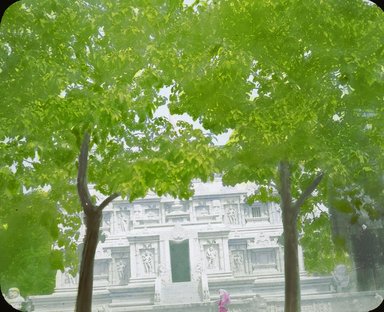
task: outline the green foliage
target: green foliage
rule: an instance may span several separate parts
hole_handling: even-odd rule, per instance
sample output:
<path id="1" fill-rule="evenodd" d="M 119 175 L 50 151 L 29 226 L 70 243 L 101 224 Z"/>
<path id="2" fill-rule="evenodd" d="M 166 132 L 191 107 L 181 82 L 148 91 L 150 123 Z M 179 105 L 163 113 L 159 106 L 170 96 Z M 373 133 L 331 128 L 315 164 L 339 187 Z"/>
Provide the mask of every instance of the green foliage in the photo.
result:
<path id="1" fill-rule="evenodd" d="M 57 209 L 53 206 L 44 193 L 35 193 L 26 195 L 12 203 L 5 205 L 1 204 L 0 231 L 0 268 L 0 282 L 3 292 L 6 292 L 9 287 L 18 287 L 24 295 L 52 293 L 54 286 L 54 279 L 56 272 L 57 266 L 53 266 L 51 260 L 55 251 L 51 250 L 54 240 L 52 236 L 52 230 L 57 231 L 57 223 L 52 221 L 57 213 Z"/>
<path id="2" fill-rule="evenodd" d="M 0 166 L 0 201 L 4 207 L 6 224 L 18 214 L 11 207 L 18 207 L 24 201 L 23 188 L 35 191 L 46 187 L 48 212 L 33 204 L 30 209 L 47 232 L 47 245 L 56 240 L 64 255 L 62 262 L 57 251 L 47 258 L 55 268 L 74 264 L 76 232 L 80 224 L 78 213 L 80 209 L 74 185 L 77 171 L 77 158 L 83 134 L 88 130 L 92 138 L 89 165 L 89 182 L 105 195 L 119 190 L 131 200 L 144 195 L 149 189 L 185 198 L 191 194 L 190 181 L 194 176 L 207 180 L 212 172 L 220 168 L 228 185 L 253 180 L 263 187 L 257 195 L 264 200 L 275 194 L 270 189 L 278 189 L 277 163 L 287 159 L 292 165 L 292 192 L 296 198 L 320 170 L 327 173 L 313 201 L 303 205 L 303 212 L 310 211 L 313 202 L 325 202 L 336 188 L 341 190 L 352 181 L 371 190 L 360 177 L 369 176 L 372 182 L 381 170 L 383 119 L 383 46 L 384 34 L 381 11 L 358 1 L 235 1 L 224 0 L 195 2 L 193 6 L 185 7 L 182 0 L 154 1 L 141 0 L 37 1 L 25 0 L 14 5 L 5 14 L 0 30 Z M 219 152 L 220 160 L 215 164 L 216 153 L 203 133 L 183 123 L 176 128 L 165 118 L 153 118 L 154 111 L 166 101 L 159 91 L 164 86 L 171 86 L 170 107 L 172 113 L 188 113 L 203 124 L 205 128 L 216 134 L 232 129 L 231 141 Z M 58 232 L 57 224 L 64 224 Z"/>
<path id="3" fill-rule="evenodd" d="M 185 198 L 191 195 L 190 181 L 194 178 L 210 179 L 215 165 L 212 160 L 214 151 L 207 137 L 187 124 L 174 125 L 164 117 L 152 117 L 157 108 L 165 103 L 165 97 L 158 92 L 163 87 L 172 83 L 172 72 L 158 69 L 158 63 L 167 57 L 171 31 L 184 10 L 183 1 L 148 1 L 144 0 L 126 1 L 95 0 L 25 1 L 15 3 L 5 14 L 0 30 L 0 88 L 2 92 L 0 104 L 0 200 L 4 214 L 3 223 L 8 225 L 18 214 L 11 209 L 25 203 L 25 189 L 33 193 L 45 189 L 45 202 L 30 204 L 25 207 L 38 223 L 35 227 L 44 229 L 44 239 L 29 241 L 31 247 L 42 248 L 42 252 L 32 252 L 30 247 L 23 250 L 25 256 L 22 265 L 5 265 L 6 271 L 2 278 L 2 284 L 15 283 L 24 292 L 39 292 L 38 287 L 33 287 L 20 277 L 20 272 L 26 270 L 26 261 L 31 261 L 30 267 L 43 261 L 49 270 L 72 266 L 76 271 L 77 265 L 76 243 L 80 221 L 80 208 L 75 187 L 79 149 L 85 130 L 91 134 L 88 182 L 104 195 L 120 192 L 131 200 L 143 196 L 149 191 Z M 14 255 L 13 239 L 4 232 L 3 254 Z M 46 281 L 31 275 L 31 279 L 45 291 L 52 289 L 43 285 Z M 27 237 L 29 227 L 18 227 L 19 236 Z M 35 273 L 44 270 L 39 265 Z M 56 249 L 51 251 L 53 242 Z"/>
<path id="4" fill-rule="evenodd" d="M 315 204 L 335 204 L 341 210 L 347 212 L 371 208 L 371 216 L 381 208 L 378 199 L 382 197 L 382 188 L 375 188 L 375 180 L 382 179 L 384 118 L 382 102 L 384 98 L 383 72 L 384 64 L 384 27 L 381 10 L 374 6 L 369 6 L 362 1 L 301 1 L 295 0 L 277 1 L 239 1 L 219 0 L 202 5 L 198 3 L 187 12 L 188 18 L 180 20 L 173 34 L 169 35 L 173 40 L 164 63 L 157 67 L 165 71 L 171 70 L 173 79 L 170 111 L 178 114 L 187 113 L 202 123 L 205 128 L 217 134 L 232 130 L 231 139 L 221 150 L 218 166 L 224 174 L 223 181 L 229 185 L 249 181 L 255 182 L 261 186 L 249 200 L 275 200 L 279 185 L 277 166 L 281 160 L 290 162 L 292 191 L 293 199 L 297 200 L 319 172 L 324 172 L 324 177 L 313 196 L 307 200 L 301 208 L 302 215 L 312 212 Z M 374 198 L 377 204 L 367 205 L 359 204 L 358 198 L 350 196 L 344 192 L 351 183 Z M 326 226 L 319 224 L 319 231 L 325 235 L 324 250 L 334 251 Z M 331 253 L 320 271 L 327 271 L 338 256 Z M 309 224 L 298 224 L 305 231 L 314 231 L 315 223 L 312 228 Z M 314 250 L 308 240 L 307 253 Z"/>
<path id="5" fill-rule="evenodd" d="M 343 264 L 350 265 L 350 259 L 344 247 L 339 243 L 333 243 L 329 214 L 325 212 L 321 212 L 319 216 L 314 216 L 303 218 L 302 226 L 301 228 L 303 235 L 300 239 L 300 243 L 303 249 L 305 269 L 310 273 L 317 274 L 330 274 L 338 264 Z"/>
<path id="6" fill-rule="evenodd" d="M 347 174 L 345 166 L 354 157 L 360 161 L 359 168 L 365 168 L 366 158 L 359 151 L 376 144 L 375 132 L 383 130 L 377 121 L 370 131 L 362 131 L 368 120 L 362 112 L 373 111 L 377 119 L 382 119 L 382 88 L 369 87 L 368 80 L 382 85 L 383 48 L 381 43 L 384 38 L 381 12 L 376 8 L 360 3 L 348 3 L 349 7 L 329 1 L 318 2 L 314 1 L 284 1 L 278 4 L 271 2 L 260 3 L 252 1 L 216 1 L 210 6 L 205 7 L 199 15 L 191 14 L 191 20 L 176 29 L 184 35 L 177 43 L 176 54 L 167 59 L 167 67 L 173 60 L 175 80 L 171 108 L 174 113 L 188 112 L 195 118 L 201 120 L 205 128 L 217 133 L 230 129 L 234 130 L 228 152 L 236 166 L 227 175 L 237 175 L 240 168 L 244 179 L 249 179 L 249 172 L 259 180 L 271 175 L 270 169 L 265 176 L 264 171 L 285 157 L 295 165 L 326 170 L 329 176 Z M 345 94 L 340 91 L 347 78 L 349 94 Z M 259 96 L 253 98 L 249 96 L 256 87 Z M 194 34 L 187 33 L 182 26 L 194 29 Z M 335 115 L 340 116 L 340 121 L 335 120 Z M 300 22 L 305 15 L 306 22 Z"/>

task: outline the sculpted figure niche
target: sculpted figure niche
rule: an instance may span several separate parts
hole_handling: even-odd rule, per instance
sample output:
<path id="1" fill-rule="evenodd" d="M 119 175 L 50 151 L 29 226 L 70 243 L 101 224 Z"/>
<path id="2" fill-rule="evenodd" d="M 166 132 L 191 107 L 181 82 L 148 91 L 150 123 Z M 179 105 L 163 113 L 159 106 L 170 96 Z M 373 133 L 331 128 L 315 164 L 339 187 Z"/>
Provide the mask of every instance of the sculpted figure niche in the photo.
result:
<path id="1" fill-rule="evenodd" d="M 147 250 L 142 254 L 142 259 L 145 273 L 148 274 L 150 274 L 152 272 L 153 268 L 153 257 L 151 252 Z"/>
<path id="2" fill-rule="evenodd" d="M 208 264 L 208 268 L 211 269 L 213 269 L 215 266 L 215 264 L 217 256 L 217 252 L 213 246 L 212 244 L 207 250 L 206 252 L 206 256 Z"/>
<path id="3" fill-rule="evenodd" d="M 127 282 L 127 266 L 126 262 L 122 259 L 119 259 L 116 263 L 116 269 L 118 274 L 119 284 L 123 284 Z"/>
<path id="4" fill-rule="evenodd" d="M 236 224 L 237 222 L 237 212 L 234 206 L 231 205 L 228 210 L 227 212 L 227 216 L 230 224 Z"/>
<path id="5" fill-rule="evenodd" d="M 116 214 L 118 226 L 118 232 L 120 233 L 124 233 L 128 232 L 129 228 L 129 221 L 125 213 L 120 211 Z"/>
<path id="6" fill-rule="evenodd" d="M 236 252 L 233 256 L 233 260 L 235 271 L 242 271 L 243 262 L 243 258 L 242 255 L 241 255 L 237 253 Z"/>

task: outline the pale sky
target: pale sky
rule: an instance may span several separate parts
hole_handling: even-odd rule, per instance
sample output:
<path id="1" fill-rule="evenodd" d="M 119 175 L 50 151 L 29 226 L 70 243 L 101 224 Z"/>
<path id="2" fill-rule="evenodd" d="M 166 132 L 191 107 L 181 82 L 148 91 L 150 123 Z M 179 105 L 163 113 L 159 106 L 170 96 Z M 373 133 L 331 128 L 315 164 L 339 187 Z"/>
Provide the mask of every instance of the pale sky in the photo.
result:
<path id="1" fill-rule="evenodd" d="M 186 121 L 187 122 L 193 125 L 194 128 L 203 130 L 206 133 L 210 132 L 203 128 L 203 126 L 197 121 L 193 121 L 192 117 L 185 113 L 181 115 L 171 115 L 168 108 L 169 99 L 170 91 L 170 87 L 164 87 L 160 90 L 160 94 L 166 97 L 166 104 L 161 106 L 155 111 L 154 116 L 154 117 L 158 117 L 162 116 L 166 117 L 175 125 L 178 120 Z M 216 140 L 215 144 L 220 145 L 224 145 L 228 140 L 231 133 L 231 131 L 226 132 L 220 135 L 214 136 Z"/>

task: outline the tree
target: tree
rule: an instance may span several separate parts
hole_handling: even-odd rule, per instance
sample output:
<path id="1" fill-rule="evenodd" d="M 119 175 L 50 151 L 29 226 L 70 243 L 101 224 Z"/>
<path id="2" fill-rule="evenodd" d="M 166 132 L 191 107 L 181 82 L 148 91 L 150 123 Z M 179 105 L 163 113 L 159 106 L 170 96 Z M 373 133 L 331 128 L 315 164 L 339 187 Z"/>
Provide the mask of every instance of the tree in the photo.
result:
<path id="1" fill-rule="evenodd" d="M 332 229 L 335 242 L 341 242 L 345 250 L 349 252 L 353 261 L 353 269 L 358 290 L 367 290 L 378 289 L 384 280 L 383 261 L 383 254 L 382 252 L 384 240 L 384 230 L 383 190 L 384 182 L 382 176 L 383 169 L 380 160 L 373 159 L 375 167 L 380 167 L 377 172 L 370 170 L 372 166 L 366 168 L 366 172 L 358 176 L 353 176 L 348 187 L 337 186 L 332 193 L 330 203 L 332 218 Z"/>
<path id="2" fill-rule="evenodd" d="M 51 229 L 61 229 L 46 242 L 57 241 L 56 254 L 61 269 L 68 265 L 76 266 L 73 260 L 80 221 L 80 210 L 76 184 L 85 216 L 86 233 L 80 272 L 80 283 L 75 311 L 91 311 L 93 263 L 102 209 L 119 194 L 132 200 L 144 196 L 150 188 L 160 195 L 167 193 L 175 197 L 186 198 L 192 194 L 190 182 L 193 178 L 209 179 L 213 169 L 213 149 L 210 145 L 210 139 L 183 121 L 174 126 L 164 117 L 153 117 L 153 112 L 166 101 L 159 92 L 162 87 L 171 83 L 170 75 L 157 69 L 158 59 L 166 56 L 167 34 L 184 9 L 183 1 L 140 1 L 78 0 L 74 1 L 25 1 L 16 4 L 7 10 L 1 25 L 0 76 L 0 87 L 2 91 L 0 119 L 0 167 L 7 179 L 13 179 L 13 185 L 1 185 L 0 194 L 1 202 L 18 202 L 24 200 L 26 189 L 31 195 L 46 192 L 47 207 L 54 209 L 55 218 L 49 221 Z M 94 184 L 95 189 L 109 197 L 100 203 L 89 195 L 87 183 Z M 39 206 L 28 206 L 36 216 L 40 213 Z M 43 214 L 40 218 L 42 223 L 47 222 Z M 11 230 L 23 232 L 23 228 Z"/>
<path id="3" fill-rule="evenodd" d="M 1 248 L 0 261 L 1 272 L 0 277 L 2 292 L 6 293 L 7 289 L 16 286 L 22 290 L 24 296 L 28 295 L 49 293 L 53 291 L 55 285 L 54 280 L 56 273 L 56 269 L 60 268 L 62 260 L 60 256 L 61 252 L 57 250 L 52 250 L 51 247 L 54 243 L 59 231 L 56 224 L 53 225 L 50 221 L 55 219 L 57 213 L 55 208 L 47 198 L 45 193 L 37 193 L 33 194 L 27 194 L 14 202 L 7 202 L 6 206 L 1 205 L 0 236 L 0 244 Z M 31 207 L 39 207 L 39 209 L 31 209 Z"/>
<path id="4" fill-rule="evenodd" d="M 381 103 L 383 96 L 383 46 L 384 32 L 381 11 L 377 7 L 354 1 L 272 1 L 196 1 L 188 12 L 189 18 L 180 20 L 176 31 L 168 36 L 176 39 L 168 50 L 167 62 L 156 67 L 172 73 L 171 113 L 187 113 L 209 130 L 216 134 L 231 130 L 231 139 L 223 149 L 220 165 L 227 185 L 251 180 L 260 185 L 252 199 L 266 200 L 278 191 L 283 216 L 285 261 L 285 311 L 300 311 L 300 289 L 298 263 L 298 222 L 301 216 L 311 212 L 316 204 L 327 204 L 335 186 L 347 186 L 355 177 L 362 176 L 368 171 L 379 173 L 377 164 L 382 157 L 383 109 Z"/>
<path id="5" fill-rule="evenodd" d="M 302 248 L 303 248 L 304 260 L 304 264 L 306 272 L 318 275 L 319 274 L 330 274 L 338 264 L 343 264 L 351 268 L 351 258 L 345 245 L 343 240 L 333 237 L 331 215 L 325 209 L 316 215 L 315 211 L 310 214 L 312 214 L 311 218 L 302 214 L 299 223 L 299 233 L 302 235 L 299 241 Z"/>

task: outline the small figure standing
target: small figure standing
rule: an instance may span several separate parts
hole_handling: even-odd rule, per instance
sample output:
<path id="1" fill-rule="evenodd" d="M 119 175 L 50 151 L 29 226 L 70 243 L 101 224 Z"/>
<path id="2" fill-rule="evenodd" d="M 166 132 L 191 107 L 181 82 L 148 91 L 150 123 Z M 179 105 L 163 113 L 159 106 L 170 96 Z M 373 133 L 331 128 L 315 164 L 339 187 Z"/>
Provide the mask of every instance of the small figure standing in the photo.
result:
<path id="1" fill-rule="evenodd" d="M 220 298 L 217 302 L 219 308 L 218 312 L 227 312 L 228 310 L 228 305 L 229 305 L 231 301 L 230 302 L 230 297 L 229 293 L 225 290 L 224 289 L 220 289 L 219 292 Z"/>
<path id="2" fill-rule="evenodd" d="M 145 251 L 145 252 L 142 256 L 143 266 L 144 264 L 145 273 L 148 274 L 152 272 L 152 255 L 149 251 Z"/>
<path id="3" fill-rule="evenodd" d="M 228 219 L 230 224 L 236 224 L 237 222 L 236 210 L 234 210 L 236 209 L 232 206 L 231 205 L 227 213 Z"/>
<path id="4" fill-rule="evenodd" d="M 22 308 L 22 304 L 26 301 L 24 299 L 20 294 L 20 293 L 19 289 L 14 287 L 15 288 L 10 288 L 8 291 L 8 293 L 5 299 L 12 307 L 19 310 Z"/>
<path id="5" fill-rule="evenodd" d="M 118 228 L 119 233 L 124 233 L 128 231 L 129 229 L 129 222 L 127 218 L 124 213 L 120 211 L 120 212 L 117 213 L 118 227 Z"/>
<path id="6" fill-rule="evenodd" d="M 217 253 L 213 246 L 211 246 L 207 249 L 206 254 L 206 255 L 208 262 L 208 268 L 211 269 L 214 267 L 215 262 L 217 254 Z"/>
<path id="7" fill-rule="evenodd" d="M 117 274 L 118 272 L 119 283 L 121 284 L 125 282 L 126 282 L 126 265 L 123 260 L 119 260 L 116 264 Z"/>
<path id="8" fill-rule="evenodd" d="M 332 281 L 331 288 L 333 291 L 340 292 L 348 288 L 350 280 L 349 277 L 348 270 L 346 266 L 341 264 L 336 266 L 334 271 L 332 274 Z"/>
<path id="9" fill-rule="evenodd" d="M 235 254 L 233 258 L 235 269 L 237 271 L 241 271 L 243 263 L 243 259 L 241 255 L 237 254 Z"/>

